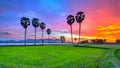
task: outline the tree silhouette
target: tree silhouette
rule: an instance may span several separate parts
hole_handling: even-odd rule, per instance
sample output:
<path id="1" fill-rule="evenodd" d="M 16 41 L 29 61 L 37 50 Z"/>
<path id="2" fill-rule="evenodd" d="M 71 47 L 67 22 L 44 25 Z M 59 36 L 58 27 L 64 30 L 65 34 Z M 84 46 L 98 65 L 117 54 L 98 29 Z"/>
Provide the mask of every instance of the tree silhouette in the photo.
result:
<path id="1" fill-rule="evenodd" d="M 88 40 L 85 40 L 81 41 L 81 44 L 88 44 L 90 42 Z"/>
<path id="2" fill-rule="evenodd" d="M 74 23 L 75 19 L 73 15 L 71 15 L 67 16 L 67 22 L 70 26 L 71 30 L 71 39 L 74 46 L 78 46 L 80 42 L 80 36 L 81 28 L 81 24 L 84 19 L 85 16 L 83 12 L 82 13 L 81 11 L 77 13 L 76 16 L 76 20 L 79 24 L 79 42 L 75 45 L 73 41 L 73 37 L 72 28 L 72 24 Z"/>
<path id="3" fill-rule="evenodd" d="M 69 26 L 70 24 L 71 35 L 71 39 L 74 46 L 75 46 L 73 42 L 73 37 L 72 33 L 73 35 L 72 30 L 72 24 L 73 24 L 75 20 L 73 15 L 69 15 L 68 17 L 67 15 L 67 22 Z"/>
<path id="4" fill-rule="evenodd" d="M 65 41 L 65 37 L 63 36 L 60 37 L 61 43 L 64 43 Z"/>
<path id="5" fill-rule="evenodd" d="M 48 44 L 50 41 L 49 42 L 50 39 L 50 35 L 52 31 L 50 31 L 52 30 L 48 28 L 46 32 L 47 32 L 48 36 Z"/>
<path id="6" fill-rule="evenodd" d="M 80 42 L 80 38 L 81 28 L 81 24 L 84 19 L 85 15 L 84 16 L 84 12 L 81 12 L 81 11 L 77 13 L 76 16 L 76 20 L 79 24 L 79 44 Z M 77 46 L 78 46 L 78 45 L 77 44 Z"/>
<path id="7" fill-rule="evenodd" d="M 44 45 L 43 34 L 43 32 L 46 26 L 46 24 L 42 22 L 41 24 L 40 22 L 40 27 L 42 31 L 42 45 Z"/>
<path id="8" fill-rule="evenodd" d="M 90 39 L 91 43 L 96 44 L 105 44 L 106 43 L 106 39 L 91 39 L 91 41 Z"/>
<path id="9" fill-rule="evenodd" d="M 38 23 L 39 19 L 37 18 L 33 18 L 32 20 L 32 24 L 35 29 L 35 46 L 36 44 L 36 29 L 39 25 L 39 21 Z"/>
<path id="10" fill-rule="evenodd" d="M 26 36 L 27 28 L 30 24 L 29 18 L 23 17 L 21 19 L 21 24 L 22 26 L 25 30 L 25 35 L 24 40 L 25 38 L 24 42 L 25 41 L 24 45 L 26 45 Z"/>
<path id="11" fill-rule="evenodd" d="M 116 44 L 120 44 L 120 39 L 116 39 Z"/>

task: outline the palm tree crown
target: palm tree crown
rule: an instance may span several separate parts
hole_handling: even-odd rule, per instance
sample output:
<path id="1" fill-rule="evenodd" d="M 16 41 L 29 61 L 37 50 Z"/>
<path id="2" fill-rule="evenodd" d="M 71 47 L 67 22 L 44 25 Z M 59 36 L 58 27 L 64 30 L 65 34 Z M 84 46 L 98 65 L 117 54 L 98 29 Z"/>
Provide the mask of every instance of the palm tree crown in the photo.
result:
<path id="1" fill-rule="evenodd" d="M 29 18 L 23 17 L 21 19 L 21 25 L 24 26 L 22 27 L 26 29 L 27 27 L 27 26 L 31 25 L 30 24 Z"/>
<path id="2" fill-rule="evenodd" d="M 39 25 L 39 21 L 38 23 L 39 19 L 37 18 L 33 18 L 32 23 L 32 24 L 36 29 Z"/>
<path id="3" fill-rule="evenodd" d="M 70 26 L 71 25 L 73 24 L 75 20 L 73 15 L 69 15 L 67 18 L 67 22 Z"/>
<path id="4" fill-rule="evenodd" d="M 84 12 L 81 12 L 81 11 L 77 13 L 76 16 L 76 21 L 79 23 L 83 22 L 81 21 L 84 20 L 85 14 L 84 16 Z"/>
<path id="5" fill-rule="evenodd" d="M 52 31 L 50 31 L 52 30 L 48 28 L 47 30 L 47 34 L 50 35 Z"/>
<path id="6" fill-rule="evenodd" d="M 44 28 L 45 30 L 46 24 L 42 22 L 40 25 L 40 27 L 43 31 Z"/>

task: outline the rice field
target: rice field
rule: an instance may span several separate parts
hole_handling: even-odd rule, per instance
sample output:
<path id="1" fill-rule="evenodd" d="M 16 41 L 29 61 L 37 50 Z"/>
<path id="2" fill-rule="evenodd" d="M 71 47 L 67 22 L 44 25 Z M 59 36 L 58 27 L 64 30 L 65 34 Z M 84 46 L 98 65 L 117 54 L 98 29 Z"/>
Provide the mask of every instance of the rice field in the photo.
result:
<path id="1" fill-rule="evenodd" d="M 110 53 L 114 53 L 115 51 L 115 54 L 116 55 L 117 55 L 118 61 L 120 61 L 120 50 L 118 49 L 117 48 L 118 52 L 116 52 L 116 49 L 101 48 L 87 47 L 74 47 L 70 45 L 71 46 L 51 45 L 47 45 L 45 46 L 4 46 L 0 47 L 0 68 L 115 68 L 114 64 L 110 61 L 112 60 L 110 59 L 114 57 L 114 56 L 112 57 L 110 55 Z M 83 46 L 85 46 L 84 44 Z"/>

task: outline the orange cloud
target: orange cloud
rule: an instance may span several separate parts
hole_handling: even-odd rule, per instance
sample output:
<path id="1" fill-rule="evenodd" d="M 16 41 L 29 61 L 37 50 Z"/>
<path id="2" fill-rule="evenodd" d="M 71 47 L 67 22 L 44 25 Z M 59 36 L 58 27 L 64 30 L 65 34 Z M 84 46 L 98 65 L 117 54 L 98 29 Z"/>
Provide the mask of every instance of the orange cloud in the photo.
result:
<path id="1" fill-rule="evenodd" d="M 104 39 L 106 39 L 110 42 L 114 42 L 116 39 L 120 38 L 120 34 L 119 36 L 120 32 L 120 24 L 116 24 L 118 23 L 111 25 L 107 26 L 103 26 L 96 28 L 96 31 L 94 33 L 95 36 L 100 37 Z"/>
<path id="2" fill-rule="evenodd" d="M 115 25 L 106 26 L 108 27 L 104 26 L 99 27 L 95 30 L 101 30 L 99 31 L 106 30 L 116 30 L 120 29 L 120 24 L 113 24 Z"/>

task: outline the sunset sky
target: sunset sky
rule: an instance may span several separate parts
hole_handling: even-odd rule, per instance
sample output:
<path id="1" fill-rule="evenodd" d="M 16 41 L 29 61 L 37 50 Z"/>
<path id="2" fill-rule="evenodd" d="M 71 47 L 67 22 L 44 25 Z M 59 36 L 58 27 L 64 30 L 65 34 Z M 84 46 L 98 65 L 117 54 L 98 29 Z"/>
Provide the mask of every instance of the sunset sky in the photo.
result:
<path id="1" fill-rule="evenodd" d="M 0 40 L 22 40 L 24 37 L 24 29 L 20 24 L 20 18 L 24 16 L 24 17 L 28 17 L 30 20 L 31 21 L 34 17 L 39 18 L 39 22 L 45 22 L 46 24 L 46 29 L 48 28 L 50 28 L 52 31 L 51 38 L 59 38 L 60 36 L 64 36 L 68 39 L 66 40 L 70 40 L 70 26 L 67 24 L 66 19 L 69 14 L 71 14 L 75 16 L 78 11 L 83 11 L 85 15 L 85 19 L 82 23 L 81 36 L 82 39 L 92 39 L 99 38 L 106 39 L 109 41 L 113 41 L 118 38 L 120 39 L 120 0 L 0 0 Z M 27 30 L 27 39 L 33 39 L 34 37 L 34 28 L 31 23 Z M 74 38 L 77 38 L 78 36 L 78 23 L 74 22 L 73 27 Z M 41 37 L 41 30 L 39 26 L 37 29 L 37 39 L 40 39 Z M 45 38 L 47 38 L 46 30 L 45 29 L 44 35 L 45 33 Z"/>

